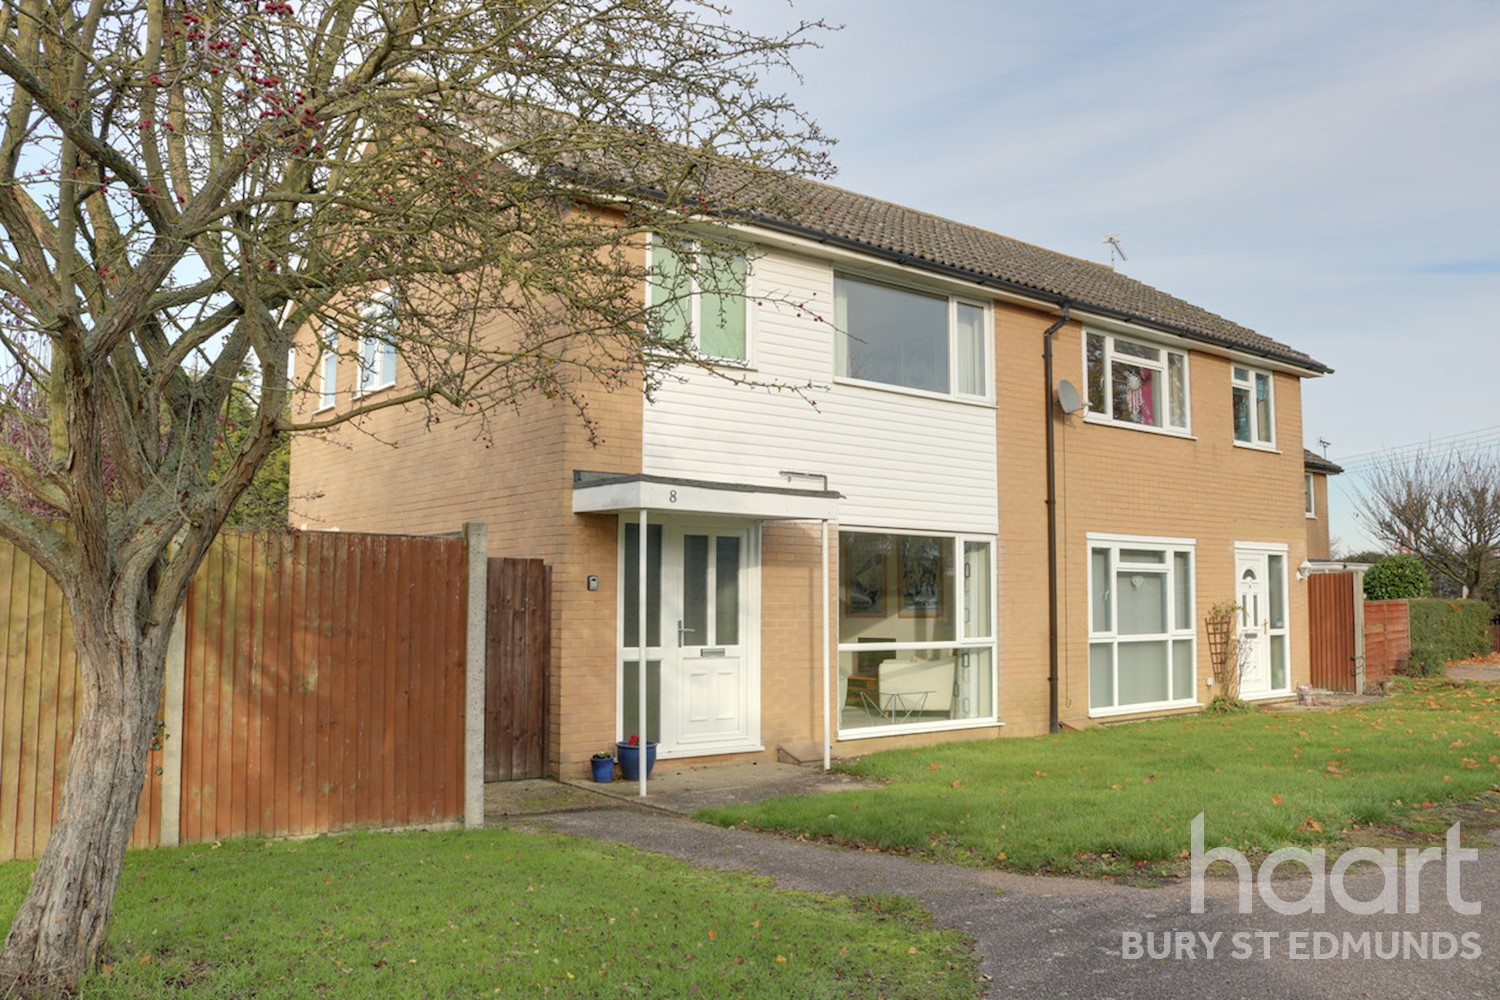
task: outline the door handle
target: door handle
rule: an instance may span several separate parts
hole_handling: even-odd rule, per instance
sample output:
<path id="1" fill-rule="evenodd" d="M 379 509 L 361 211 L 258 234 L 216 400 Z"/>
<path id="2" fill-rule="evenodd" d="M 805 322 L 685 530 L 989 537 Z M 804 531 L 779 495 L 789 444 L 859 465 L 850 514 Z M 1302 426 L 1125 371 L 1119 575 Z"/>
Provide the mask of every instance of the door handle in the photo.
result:
<path id="1" fill-rule="evenodd" d="M 686 634 L 695 632 L 696 630 L 690 627 L 686 627 L 680 618 L 677 623 L 678 645 L 681 647 L 686 645 L 685 638 Z"/>

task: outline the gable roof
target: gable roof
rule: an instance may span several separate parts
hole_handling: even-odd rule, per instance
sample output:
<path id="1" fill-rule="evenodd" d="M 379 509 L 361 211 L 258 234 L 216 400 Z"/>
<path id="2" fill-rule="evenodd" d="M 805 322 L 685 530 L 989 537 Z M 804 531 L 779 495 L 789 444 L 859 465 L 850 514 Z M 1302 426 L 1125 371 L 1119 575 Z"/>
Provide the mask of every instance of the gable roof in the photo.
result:
<path id="1" fill-rule="evenodd" d="M 1329 373 L 1332 369 L 1303 352 L 1120 273 L 1108 266 L 1051 251 L 982 229 L 808 179 L 783 175 L 781 182 L 788 188 L 776 199 L 777 211 L 753 218 L 755 224 L 928 270 L 1121 320 L 1140 322 L 1188 338 L 1282 362 L 1316 373 Z"/>
<path id="2" fill-rule="evenodd" d="M 1311 450 L 1304 448 L 1304 466 L 1306 470 L 1331 475 L 1340 474 L 1344 471 L 1342 467 Z"/>

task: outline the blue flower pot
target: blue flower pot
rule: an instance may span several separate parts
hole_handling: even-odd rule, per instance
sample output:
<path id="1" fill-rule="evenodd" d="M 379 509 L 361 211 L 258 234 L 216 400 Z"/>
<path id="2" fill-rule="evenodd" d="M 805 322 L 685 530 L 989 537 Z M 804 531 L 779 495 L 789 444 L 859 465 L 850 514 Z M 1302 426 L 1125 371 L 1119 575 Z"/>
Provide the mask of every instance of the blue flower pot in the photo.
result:
<path id="1" fill-rule="evenodd" d="M 592 777 L 595 782 L 603 783 L 612 782 L 615 763 L 614 758 L 591 758 Z"/>
<path id="2" fill-rule="evenodd" d="M 640 777 L 640 747 L 622 741 L 617 743 L 617 754 L 624 780 L 631 781 L 638 781 Z M 651 740 L 647 745 L 647 752 L 646 775 L 649 777 L 654 767 L 657 751 L 657 743 Z"/>

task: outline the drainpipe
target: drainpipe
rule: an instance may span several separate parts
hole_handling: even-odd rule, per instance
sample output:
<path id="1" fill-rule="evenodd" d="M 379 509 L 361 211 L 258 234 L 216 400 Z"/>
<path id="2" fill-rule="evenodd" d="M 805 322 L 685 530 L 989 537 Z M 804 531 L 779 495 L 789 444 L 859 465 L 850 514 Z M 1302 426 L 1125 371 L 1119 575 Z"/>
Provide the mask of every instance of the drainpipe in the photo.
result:
<path id="1" fill-rule="evenodd" d="M 1055 333 L 1069 322 L 1070 304 L 1064 300 L 1059 318 L 1044 333 L 1044 363 L 1046 430 L 1046 487 L 1049 608 L 1049 733 L 1060 732 L 1059 695 L 1059 640 L 1058 631 L 1059 605 L 1057 559 L 1057 510 L 1055 452 L 1056 446 L 1054 384 L 1053 339 Z"/>

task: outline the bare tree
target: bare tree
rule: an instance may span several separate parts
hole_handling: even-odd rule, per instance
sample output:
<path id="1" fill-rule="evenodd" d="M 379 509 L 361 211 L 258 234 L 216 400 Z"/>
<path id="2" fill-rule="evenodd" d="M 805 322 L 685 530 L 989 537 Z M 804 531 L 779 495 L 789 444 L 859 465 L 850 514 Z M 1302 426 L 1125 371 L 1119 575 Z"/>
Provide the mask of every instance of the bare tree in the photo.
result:
<path id="1" fill-rule="evenodd" d="M 1359 500 L 1359 514 L 1373 535 L 1399 551 L 1408 550 L 1423 561 L 1436 581 L 1448 583 L 1450 591 L 1466 597 L 1484 592 L 1500 571 L 1500 449 L 1437 451 L 1423 449 L 1408 457 L 1388 455 L 1377 461 L 1366 477 L 1366 485 Z"/>
<path id="2" fill-rule="evenodd" d="M 0 343 L 20 370 L 16 392 L 40 396 L 42 407 L 0 397 L 12 431 L 0 444 L 8 488 L 0 497 L 0 536 L 25 550 L 60 585 L 73 621 L 82 673 L 82 710 L 53 834 L 0 956 L 0 992 L 45 993 L 72 989 L 99 949 L 138 803 L 173 617 L 205 552 L 249 482 L 286 434 L 354 418 L 376 405 L 440 404 L 474 414 L 536 392 L 572 400 L 587 420 L 583 385 L 638 386 L 652 377 L 647 358 L 694 358 L 642 311 L 642 234 L 682 241 L 696 215 L 766 210 L 766 170 L 818 173 L 826 157 L 815 126 L 759 82 L 809 40 L 810 24 L 772 38 L 736 30 L 708 0 L 4 0 L 0 5 L 0 84 L 7 98 L 0 153 Z M 385 311 L 380 327 L 414 377 L 409 392 L 357 400 L 298 425 L 285 403 L 319 367 L 316 354 L 353 341 L 304 336 L 301 360 L 291 361 L 298 331 L 366 323 L 372 295 Z M 238 447 L 228 461 L 213 455 L 234 404 Z M 246 369 L 260 389 L 248 408 L 234 385 Z"/>

